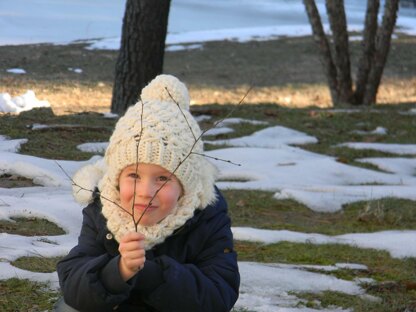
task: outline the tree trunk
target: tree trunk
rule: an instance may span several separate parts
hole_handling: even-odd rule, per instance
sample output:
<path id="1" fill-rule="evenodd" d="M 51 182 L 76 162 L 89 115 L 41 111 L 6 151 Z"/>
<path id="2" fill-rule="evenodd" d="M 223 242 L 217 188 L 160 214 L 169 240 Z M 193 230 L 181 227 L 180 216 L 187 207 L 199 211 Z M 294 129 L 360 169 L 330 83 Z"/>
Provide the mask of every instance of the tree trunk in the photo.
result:
<path id="1" fill-rule="evenodd" d="M 156 76 L 162 72 L 169 11 L 170 4 L 170 0 L 127 0 L 123 22 L 121 44 L 118 57 L 116 64 L 111 110 L 114 113 L 123 114 L 129 106 L 136 103 L 142 88 Z"/>
<path id="2" fill-rule="evenodd" d="M 366 14 L 362 45 L 362 53 L 358 65 L 357 76 L 356 81 L 355 100 L 355 104 L 360 105 L 363 103 L 363 99 L 366 87 L 368 82 L 368 78 L 374 57 L 375 49 L 375 41 L 378 25 L 379 0 L 368 0 Z"/>
<path id="3" fill-rule="evenodd" d="M 362 45 L 363 47 L 358 66 L 355 92 L 353 92 L 353 85 L 351 75 L 351 71 L 348 36 L 344 4 L 344 0 L 326 0 L 326 4 L 333 38 L 333 58 L 331 55 L 331 50 L 323 29 L 319 13 L 314 0 L 303 0 L 313 32 L 314 38 L 319 47 L 321 59 L 330 90 L 333 104 L 346 103 L 360 105 L 368 105 L 376 103 L 376 97 L 391 44 L 391 37 L 396 23 L 399 4 L 400 0 L 385 0 L 385 4 L 382 25 L 378 28 L 378 13 L 380 4 L 380 0 L 368 0 L 367 5 L 365 25 Z"/>
<path id="4" fill-rule="evenodd" d="M 330 48 L 326 37 L 323 28 L 319 13 L 314 0 L 303 0 L 312 29 L 315 41 L 318 45 L 320 50 L 320 57 L 322 65 L 323 65 L 330 90 L 331 98 L 333 103 L 338 103 L 339 97 L 337 77 L 336 69 L 332 59 Z"/>
<path id="5" fill-rule="evenodd" d="M 353 100 L 353 94 L 350 63 L 348 35 L 344 4 L 344 0 L 326 0 L 326 6 L 332 33 L 334 53 L 334 61 L 336 69 L 339 95 L 338 102 L 343 103 L 351 103 Z"/>
<path id="6" fill-rule="evenodd" d="M 368 80 L 368 84 L 366 88 L 363 100 L 363 104 L 368 105 L 376 103 L 376 97 L 389 51 L 391 43 L 391 37 L 396 23 L 399 4 L 399 0 L 386 0 L 385 4 L 382 24 L 378 31 L 376 41 L 376 49 L 374 57 L 373 65 L 370 72 Z"/>

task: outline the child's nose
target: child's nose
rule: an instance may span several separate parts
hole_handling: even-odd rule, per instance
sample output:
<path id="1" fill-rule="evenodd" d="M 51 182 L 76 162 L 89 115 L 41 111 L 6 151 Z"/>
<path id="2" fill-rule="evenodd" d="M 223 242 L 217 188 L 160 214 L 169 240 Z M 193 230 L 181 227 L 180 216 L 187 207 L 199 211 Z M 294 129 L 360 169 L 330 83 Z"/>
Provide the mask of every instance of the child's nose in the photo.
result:
<path id="1" fill-rule="evenodd" d="M 152 198 L 156 191 L 155 189 L 156 185 L 151 181 L 147 179 L 142 179 L 137 185 L 136 192 L 139 196 L 147 198 Z"/>

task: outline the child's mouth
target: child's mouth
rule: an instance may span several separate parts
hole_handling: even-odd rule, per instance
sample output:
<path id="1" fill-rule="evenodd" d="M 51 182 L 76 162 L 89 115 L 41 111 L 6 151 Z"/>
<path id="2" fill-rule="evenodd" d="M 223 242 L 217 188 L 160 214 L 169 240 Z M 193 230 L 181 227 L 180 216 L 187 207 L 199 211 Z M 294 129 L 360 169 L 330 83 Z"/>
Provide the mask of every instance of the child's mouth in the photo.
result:
<path id="1" fill-rule="evenodd" d="M 146 210 L 146 212 L 149 211 L 157 209 L 157 206 L 151 205 L 150 206 L 146 204 L 147 205 L 141 204 L 135 204 L 134 207 L 136 210 L 142 211 L 142 212 Z"/>

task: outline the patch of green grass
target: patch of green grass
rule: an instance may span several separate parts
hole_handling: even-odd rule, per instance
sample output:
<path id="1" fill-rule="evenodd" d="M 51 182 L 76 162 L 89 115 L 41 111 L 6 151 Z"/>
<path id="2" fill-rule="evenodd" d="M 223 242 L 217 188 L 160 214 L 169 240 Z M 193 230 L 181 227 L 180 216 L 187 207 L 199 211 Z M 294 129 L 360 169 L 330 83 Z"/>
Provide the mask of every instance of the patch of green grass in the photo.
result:
<path id="1" fill-rule="evenodd" d="M 4 175 L 0 175 L 0 187 L 5 188 L 10 188 L 27 187 L 36 186 L 38 185 L 33 182 L 33 180 L 25 178 L 20 176 L 7 174 L 2 174 Z"/>
<path id="2" fill-rule="evenodd" d="M 403 230 L 408 229 L 416 229 L 416 202 L 410 200 L 395 198 L 386 198 L 382 199 L 369 201 L 364 201 L 348 204 L 344 209 L 344 213 L 355 219 L 359 223 L 369 227 L 369 231 L 373 232 L 388 229 L 399 229 Z"/>
<path id="3" fill-rule="evenodd" d="M 226 104 L 222 105 L 216 104 L 206 104 L 208 105 L 190 107 L 195 116 L 203 114 L 214 116 L 213 120 L 220 120 L 228 116 L 231 118 L 242 118 L 252 120 L 266 121 L 270 125 L 253 125 L 248 123 L 244 123 L 231 125 L 232 127 L 240 125 L 247 129 L 259 129 L 270 126 L 278 121 L 276 117 L 286 110 L 285 108 L 275 105 L 269 104 L 258 104 L 254 105 L 244 104 L 240 105 L 232 104 Z M 213 122 L 211 119 L 201 124 L 201 128 L 209 128 Z M 294 109 L 297 111 L 302 111 L 300 110 Z"/>
<path id="4" fill-rule="evenodd" d="M 0 133 L 13 139 L 22 138 L 27 138 L 28 142 L 22 145 L 20 153 L 49 159 L 82 160 L 89 159 L 92 154 L 83 152 L 76 148 L 77 145 L 88 142 L 108 141 L 114 126 L 116 120 L 103 118 L 102 115 L 94 113 L 70 115 L 56 116 L 47 109 L 30 110 L 30 113 L 22 113 L 19 115 L 5 115 L 1 116 Z M 29 127 L 34 123 L 38 123 L 48 125 L 63 125 L 59 127 L 39 130 L 33 130 Z"/>
<path id="5" fill-rule="evenodd" d="M 337 270 L 331 271 L 326 271 L 322 269 L 312 268 L 313 267 L 309 268 L 306 268 L 307 271 L 322 274 L 331 275 L 336 277 L 340 279 L 347 280 L 351 281 L 357 278 L 367 278 L 368 274 L 367 270 L 358 269 L 346 268 L 338 268 Z"/>
<path id="6" fill-rule="evenodd" d="M 45 311 L 51 311 L 54 304 L 58 300 L 59 293 L 48 289 L 46 284 L 32 282 L 30 281 L 13 278 L 13 279 L 0 281 L 0 311 L 5 312 L 28 311 L 32 312 Z"/>
<path id="7" fill-rule="evenodd" d="M 215 150 L 217 149 L 230 148 L 230 146 L 224 144 L 218 145 L 211 144 L 207 143 L 204 142 L 204 150 L 207 151 Z"/>
<path id="8" fill-rule="evenodd" d="M 359 202 L 347 205 L 340 211 L 332 213 L 325 213 L 315 212 L 303 205 L 293 200 L 277 200 L 273 198 L 273 193 L 264 191 L 234 190 L 224 190 L 223 193 L 229 204 L 229 213 L 234 226 L 246 226 L 265 229 L 283 229 L 309 233 L 320 233 L 330 235 L 338 235 L 347 233 L 370 232 L 395 229 L 395 230 L 416 229 L 416 203 L 410 200 L 391 198 Z"/>
<path id="9" fill-rule="evenodd" d="M 345 163 L 349 165 L 362 168 L 385 173 L 391 173 L 373 164 L 369 163 L 356 161 L 354 160 L 352 161 L 347 159 Z M 375 151 L 376 156 L 367 156 L 370 157 L 398 157 L 395 155 L 387 154 L 380 152 Z M 344 163 L 344 161 L 341 157 L 336 160 L 339 162 Z M 356 157 L 360 159 L 361 156 Z M 370 152 L 372 151 L 368 150 L 366 150 Z"/>
<path id="10" fill-rule="evenodd" d="M 51 258 L 41 257 L 21 257 L 12 262 L 12 264 L 16 267 L 33 272 L 48 273 L 56 271 L 56 265 L 58 261 L 62 259 L 62 257 L 55 257 Z"/>
<path id="11" fill-rule="evenodd" d="M 10 218 L 15 222 L 0 220 L 0 232 L 5 233 L 27 236 L 57 235 L 65 234 L 64 230 L 48 220 L 35 218 L 22 218 Z"/>

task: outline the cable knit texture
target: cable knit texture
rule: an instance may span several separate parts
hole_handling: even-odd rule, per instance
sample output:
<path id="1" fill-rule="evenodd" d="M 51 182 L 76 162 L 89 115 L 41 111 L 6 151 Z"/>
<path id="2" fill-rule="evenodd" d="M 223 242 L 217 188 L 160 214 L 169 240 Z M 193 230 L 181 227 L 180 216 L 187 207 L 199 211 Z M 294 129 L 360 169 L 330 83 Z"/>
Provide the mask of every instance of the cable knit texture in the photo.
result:
<path id="1" fill-rule="evenodd" d="M 104 157 L 106 166 L 101 172 L 105 173 L 98 185 L 101 194 L 102 212 L 107 220 L 107 227 L 114 235 L 117 241 L 128 232 L 135 231 L 133 219 L 126 211 L 121 208 L 118 186 L 120 173 L 124 168 L 137 162 L 158 165 L 175 174 L 183 186 L 184 194 L 180 199 L 170 215 L 154 226 L 143 226 L 139 224 L 138 231 L 144 234 L 146 238 L 146 250 L 162 242 L 189 219 L 193 216 L 195 210 L 204 208 L 215 201 L 215 193 L 214 184 L 217 173 L 216 168 L 202 156 L 193 153 L 203 154 L 203 141 L 195 140 L 201 136 L 201 130 L 189 111 L 189 96 L 186 86 L 173 76 L 167 75 L 160 75 L 144 88 L 141 95 L 141 101 L 129 108 L 125 114 L 117 123 Z M 86 178 L 89 172 L 99 172 L 97 168 L 91 166 L 84 169 L 84 173 L 77 173 L 76 176 Z"/>
<path id="2" fill-rule="evenodd" d="M 185 85 L 179 81 L 176 77 L 169 75 L 159 75 L 147 86 L 143 89 L 141 94 L 141 98 L 144 102 L 149 101 L 155 101 L 157 100 L 167 102 L 172 102 L 174 98 L 174 101 L 176 104 L 180 105 L 183 110 L 189 111 L 190 99 L 188 91 Z"/>

